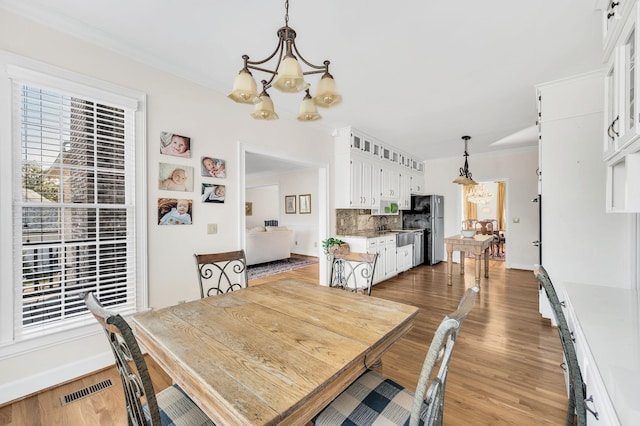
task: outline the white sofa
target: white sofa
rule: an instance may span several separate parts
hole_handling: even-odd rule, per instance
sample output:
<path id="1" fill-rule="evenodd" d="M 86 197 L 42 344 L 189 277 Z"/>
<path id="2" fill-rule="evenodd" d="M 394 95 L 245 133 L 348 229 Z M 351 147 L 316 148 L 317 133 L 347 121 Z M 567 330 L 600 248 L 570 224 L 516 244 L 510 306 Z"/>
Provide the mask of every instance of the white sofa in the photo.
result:
<path id="1" fill-rule="evenodd" d="M 291 243 L 293 236 L 293 232 L 285 227 L 258 227 L 247 229 L 246 236 L 246 259 L 248 265 L 252 265 L 276 260 L 287 259 L 291 257 Z"/>

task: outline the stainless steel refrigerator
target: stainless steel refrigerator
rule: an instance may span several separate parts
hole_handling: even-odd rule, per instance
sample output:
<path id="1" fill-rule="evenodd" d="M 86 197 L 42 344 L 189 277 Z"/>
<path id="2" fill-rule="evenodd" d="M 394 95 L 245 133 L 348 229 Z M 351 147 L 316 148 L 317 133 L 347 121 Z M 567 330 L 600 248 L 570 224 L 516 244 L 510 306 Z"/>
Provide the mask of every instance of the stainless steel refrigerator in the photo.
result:
<path id="1" fill-rule="evenodd" d="M 411 210 L 403 212 L 403 228 L 408 229 L 424 229 L 424 243 L 425 263 L 429 265 L 436 264 L 444 260 L 444 197 L 440 195 L 415 195 L 411 197 Z"/>

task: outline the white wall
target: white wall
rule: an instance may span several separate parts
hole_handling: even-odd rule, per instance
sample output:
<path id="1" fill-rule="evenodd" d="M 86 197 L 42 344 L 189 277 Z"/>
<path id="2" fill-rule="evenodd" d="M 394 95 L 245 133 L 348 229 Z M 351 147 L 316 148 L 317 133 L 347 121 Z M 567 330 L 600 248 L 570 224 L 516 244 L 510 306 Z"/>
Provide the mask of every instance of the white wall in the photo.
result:
<path id="1" fill-rule="evenodd" d="M 252 202 L 252 216 L 245 216 L 246 224 L 246 228 L 250 229 L 257 226 L 264 226 L 264 220 L 279 220 L 280 211 L 279 210 L 279 186 L 270 184 L 261 186 L 249 187 L 245 188 L 245 202 Z"/>
<path id="2" fill-rule="evenodd" d="M 279 218 L 279 225 L 287 227 L 293 231 L 291 253 L 322 257 L 321 254 L 319 241 L 325 238 L 318 235 L 318 225 L 320 220 L 319 209 L 319 180 L 317 168 L 258 178 L 248 179 L 247 186 L 253 187 L 252 192 L 258 191 L 266 185 L 276 185 L 279 189 L 279 193 L 275 195 L 279 213 L 275 218 Z M 299 198 L 300 194 L 311 194 L 311 214 L 299 214 Z M 288 195 L 296 195 L 296 214 L 286 214 L 284 210 L 284 198 Z"/>
<path id="3" fill-rule="evenodd" d="M 538 258 L 537 248 L 532 246 L 532 241 L 538 239 L 538 209 L 536 204 L 530 201 L 537 195 L 537 179 L 538 155 L 536 149 L 506 151 L 493 154 L 474 155 L 472 143 L 469 148 L 469 166 L 475 181 L 487 181 L 502 180 L 507 182 L 507 257 L 505 267 L 510 268 L 532 270 Z M 463 148 L 462 144 L 460 157 L 429 161 L 426 162 L 425 181 L 426 193 L 444 195 L 445 203 L 445 236 L 459 234 L 462 219 L 461 186 L 451 182 L 459 175 L 459 169 L 465 160 L 462 156 Z M 459 253 L 454 251 L 454 261 L 458 261 Z M 514 224 L 514 218 L 520 221 Z"/>
<path id="4" fill-rule="evenodd" d="M 240 225 L 244 216 L 243 178 L 239 173 L 241 162 L 240 145 L 257 146 L 273 155 L 331 167 L 333 156 L 333 148 L 318 150 L 317 146 L 334 147 L 330 131 L 322 132 L 303 123 L 285 119 L 272 122 L 259 122 L 250 118 L 247 106 L 233 103 L 223 94 L 154 69 L 118 54 L 40 25 L 0 9 L 0 48 L 56 66 L 147 93 L 148 97 L 147 124 L 147 159 L 149 225 L 148 230 L 148 263 L 149 305 L 156 308 L 199 297 L 193 253 L 235 250 L 242 246 Z M 192 159 L 171 158 L 173 163 L 199 167 L 200 156 L 213 155 L 226 160 L 227 178 L 216 181 L 226 185 L 227 193 L 225 204 L 202 204 L 199 200 L 201 183 L 214 181 L 195 176 L 195 191 L 189 194 L 193 200 L 194 225 L 188 226 L 157 226 L 156 214 L 157 198 L 169 193 L 157 190 L 158 164 L 170 158 L 159 154 L 159 135 L 162 130 L 192 137 Z M 0 359 L 0 403 L 86 373 L 112 362 L 112 357 L 102 357 L 108 349 L 103 335 L 96 335 Z M 211 235 L 206 233 L 208 223 L 218 224 L 218 233 Z M 320 195 L 333 199 L 332 193 Z M 321 220 L 328 221 L 325 214 Z"/>

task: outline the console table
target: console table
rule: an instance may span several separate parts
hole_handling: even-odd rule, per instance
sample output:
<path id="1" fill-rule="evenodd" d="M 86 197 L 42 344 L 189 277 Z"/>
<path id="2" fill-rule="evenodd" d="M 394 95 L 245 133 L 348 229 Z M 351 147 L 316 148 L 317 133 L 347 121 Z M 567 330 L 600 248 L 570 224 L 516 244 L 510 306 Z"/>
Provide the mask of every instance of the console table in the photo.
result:
<path id="1" fill-rule="evenodd" d="M 455 235 L 444 239 L 446 247 L 448 260 L 447 267 L 448 285 L 452 285 L 452 281 L 453 263 L 452 259 L 453 251 L 460 251 L 460 274 L 464 276 L 464 260 L 465 252 L 469 251 L 475 253 L 475 282 L 478 287 L 480 284 L 481 257 L 484 252 L 485 266 L 485 277 L 489 278 L 489 261 L 487 251 L 493 239 L 493 235 L 480 235 L 476 234 L 474 237 L 466 238 L 460 235 Z"/>

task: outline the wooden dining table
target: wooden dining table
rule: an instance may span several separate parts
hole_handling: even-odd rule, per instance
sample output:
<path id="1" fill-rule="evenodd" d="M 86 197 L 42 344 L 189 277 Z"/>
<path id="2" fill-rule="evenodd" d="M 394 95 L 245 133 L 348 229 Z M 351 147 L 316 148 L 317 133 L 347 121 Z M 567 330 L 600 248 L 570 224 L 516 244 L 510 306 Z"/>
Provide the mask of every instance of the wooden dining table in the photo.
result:
<path id="1" fill-rule="evenodd" d="M 215 423 L 221 425 L 250 425 L 305 424 L 379 359 L 388 348 L 411 329 L 418 307 L 289 279 L 284 279 L 135 315 L 132 320 L 135 335 L 151 356 Z"/>
<path id="2" fill-rule="evenodd" d="M 475 284 L 479 287 L 481 276 L 481 259 L 484 254 L 485 273 L 485 277 L 489 278 L 489 259 L 487 251 L 493 239 L 493 234 L 488 235 L 476 234 L 475 236 L 468 238 L 458 235 L 451 236 L 444 239 L 448 258 L 447 263 L 447 269 L 448 285 L 452 285 L 453 263 L 452 259 L 453 251 L 460 251 L 460 274 L 464 275 L 464 258 L 467 251 L 474 253 L 475 257 Z"/>

